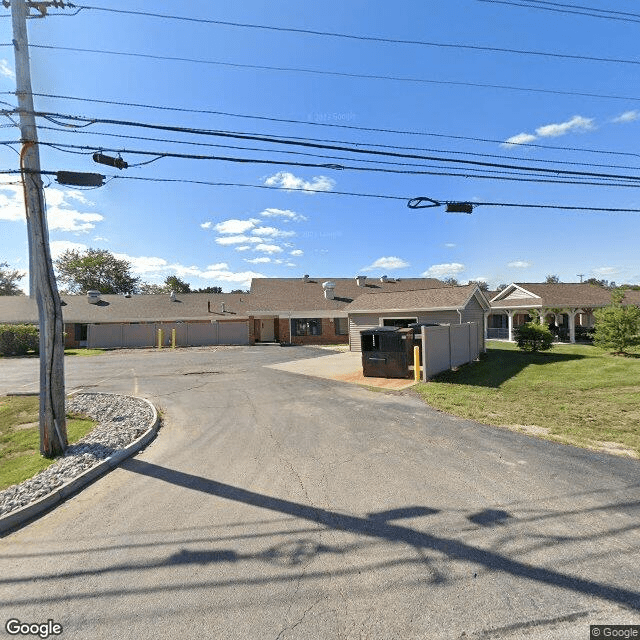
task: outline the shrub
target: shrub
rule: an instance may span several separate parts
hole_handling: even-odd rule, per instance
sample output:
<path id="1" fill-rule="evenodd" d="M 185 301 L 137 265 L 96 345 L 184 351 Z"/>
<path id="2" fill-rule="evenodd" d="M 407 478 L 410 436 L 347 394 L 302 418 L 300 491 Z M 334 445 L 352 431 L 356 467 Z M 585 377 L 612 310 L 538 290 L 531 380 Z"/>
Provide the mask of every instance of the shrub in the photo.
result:
<path id="1" fill-rule="evenodd" d="M 528 352 L 533 352 L 549 350 L 552 346 L 553 340 L 553 335 L 547 326 L 530 322 L 515 328 L 514 333 L 518 347 L 522 350 Z"/>
<path id="2" fill-rule="evenodd" d="M 604 349 L 620 354 L 626 353 L 627 348 L 640 344 L 640 308 L 634 305 L 623 306 L 624 292 L 613 292 L 612 297 L 612 304 L 606 308 L 597 309 L 594 313 L 596 321 L 596 332 L 594 338 L 594 344 Z"/>
<path id="3" fill-rule="evenodd" d="M 37 355 L 39 352 L 39 332 L 38 327 L 31 325 L 9 325 L 5 324 L 0 326 L 0 355 L 4 356 L 19 355 L 25 355 L 30 351 L 34 351 Z"/>

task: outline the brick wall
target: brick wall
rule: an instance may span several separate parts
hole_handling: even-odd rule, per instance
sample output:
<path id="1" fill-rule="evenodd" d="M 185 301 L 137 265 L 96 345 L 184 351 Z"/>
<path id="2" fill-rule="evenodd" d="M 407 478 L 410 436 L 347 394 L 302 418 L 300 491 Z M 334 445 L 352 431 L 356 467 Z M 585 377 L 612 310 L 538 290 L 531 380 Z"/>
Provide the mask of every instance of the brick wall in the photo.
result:
<path id="1" fill-rule="evenodd" d="M 349 335 L 336 335 L 335 330 L 335 324 L 332 318 L 322 318 L 322 335 L 316 336 L 290 336 L 290 324 L 288 318 L 280 318 L 278 324 L 280 342 L 284 343 L 303 344 L 344 344 L 348 343 Z"/>

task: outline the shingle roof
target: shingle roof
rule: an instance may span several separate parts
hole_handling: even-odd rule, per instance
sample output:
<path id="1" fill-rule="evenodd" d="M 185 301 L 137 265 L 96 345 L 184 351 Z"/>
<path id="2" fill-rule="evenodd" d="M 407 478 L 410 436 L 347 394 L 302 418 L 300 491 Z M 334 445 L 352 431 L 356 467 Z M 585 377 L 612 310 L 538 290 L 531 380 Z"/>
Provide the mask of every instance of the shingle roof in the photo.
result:
<path id="1" fill-rule="evenodd" d="M 464 286 L 444 286 L 426 289 L 364 294 L 359 297 L 345 308 L 348 313 L 361 312 L 393 311 L 458 309 L 464 307 L 477 289 L 477 285 L 471 284 Z"/>
<path id="2" fill-rule="evenodd" d="M 358 286 L 354 278 L 310 277 L 307 282 L 302 278 L 253 278 L 250 295 L 251 301 L 249 311 L 253 314 L 272 312 L 335 311 L 343 310 L 350 303 L 365 292 L 393 292 L 444 286 L 440 280 L 429 278 L 412 278 L 383 282 L 368 277 L 363 286 Z M 324 299 L 322 284 L 328 281 L 335 282 L 334 300 Z"/>
<path id="3" fill-rule="evenodd" d="M 611 291 L 599 286 L 586 283 L 559 283 L 555 284 L 537 283 L 513 283 L 537 297 L 509 298 L 491 301 L 491 308 L 513 308 L 536 307 L 559 308 L 569 307 L 578 308 L 589 308 L 605 306 L 611 303 Z M 498 295 L 509 292 L 509 287 Z"/>
<path id="4" fill-rule="evenodd" d="M 168 294 L 138 295 L 127 297 L 120 295 L 101 295 L 99 304 L 89 304 L 85 295 L 61 295 L 62 309 L 64 323 L 136 322 L 239 319 L 246 319 L 249 294 L 216 294 L 192 293 L 190 294 L 178 294 L 175 301 L 171 300 Z M 14 323 L 27 322 L 38 323 L 37 302 L 26 296 L 0 296 L 0 322 Z M 222 302 L 226 311 L 222 313 Z"/>

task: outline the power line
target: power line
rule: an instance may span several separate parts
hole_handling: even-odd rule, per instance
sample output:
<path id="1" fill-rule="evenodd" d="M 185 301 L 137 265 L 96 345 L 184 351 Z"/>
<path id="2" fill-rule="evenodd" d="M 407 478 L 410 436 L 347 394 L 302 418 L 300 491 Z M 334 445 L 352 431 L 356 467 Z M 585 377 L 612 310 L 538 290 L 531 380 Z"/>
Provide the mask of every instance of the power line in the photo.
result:
<path id="1" fill-rule="evenodd" d="M 500 4 L 545 10 L 551 12 L 566 14 L 573 14 L 619 21 L 636 23 L 640 22 L 640 14 L 636 14 L 609 10 L 603 10 L 591 7 L 550 2 L 546 2 L 537 4 L 531 4 L 536 0 L 526 0 L 519 2 L 512 0 L 478 0 L 481 2 Z M 541 6 L 541 4 L 551 5 L 553 6 Z"/>
<path id="2" fill-rule="evenodd" d="M 132 15 L 187 22 L 223 26 L 237 28 L 260 30 L 326 37 L 391 44 L 396 44 L 431 47 L 451 48 L 530 55 L 546 56 L 573 59 L 579 59 L 606 62 L 624 62 L 620 60 L 577 55 L 560 54 L 551 52 L 545 52 L 453 43 L 448 43 L 357 34 L 352 34 L 309 29 L 227 21 L 139 11 L 114 9 L 105 7 L 85 6 L 79 6 L 79 10 L 91 10 L 107 12 L 117 14 Z M 610 13 L 632 16 L 637 15 L 611 11 Z M 549 1 L 543 4 L 557 4 Z M 588 8 L 593 11 L 602 11 L 595 9 Z"/>
<path id="3" fill-rule="evenodd" d="M 375 74 L 366 74 L 345 72 L 332 70 L 322 70 L 299 67 L 248 64 L 190 58 L 181 58 L 148 54 L 123 52 L 97 49 L 85 49 L 44 45 L 30 45 L 34 48 L 55 49 L 79 52 L 85 52 L 119 56 L 127 56 L 159 60 L 169 60 L 203 64 L 232 68 L 293 73 L 372 80 L 378 80 L 417 84 L 423 84 L 449 86 L 461 86 L 479 88 L 488 88 L 507 91 L 525 92 L 613 100 L 640 101 L 640 97 L 596 93 L 532 87 L 463 81 L 443 80 Z"/>
<path id="4" fill-rule="evenodd" d="M 182 107 L 173 107 L 161 105 L 153 105 L 142 103 L 79 97 L 42 93 L 34 93 L 33 96 L 55 99 L 147 109 L 220 116 L 292 124 L 301 124 L 310 126 L 338 128 L 357 131 L 431 137 L 505 145 L 505 140 L 419 131 L 374 127 L 362 127 L 354 125 L 327 123 L 245 114 L 241 114 L 216 110 L 197 109 Z M 640 153 L 627 152 L 579 147 L 563 147 L 527 142 L 529 143 L 518 143 L 517 147 L 530 148 L 537 148 L 560 151 L 575 151 L 595 154 L 616 155 L 634 157 L 640 157 Z M 13 95 L 13 92 L 0 92 L 0 95 Z M 386 147 L 390 145 L 374 144 L 370 146 Z"/>
<path id="5" fill-rule="evenodd" d="M 532 171 L 549 174 L 634 181 L 640 180 L 640 176 L 612 174 L 600 172 L 587 172 L 536 167 L 463 159 L 400 153 L 366 148 L 358 148 L 287 139 L 270 136 L 245 134 L 167 125 L 157 125 L 132 121 L 86 117 L 44 112 L 35 112 L 35 116 L 61 118 L 93 124 L 98 123 L 161 130 L 200 135 L 266 142 L 273 144 L 289 145 L 310 148 L 370 155 L 441 162 L 448 162 L 473 166 L 480 166 L 501 169 L 512 169 L 518 171 Z M 322 166 L 308 163 L 299 163 L 300 166 Z"/>
<path id="6" fill-rule="evenodd" d="M 59 133 L 84 135 L 141 141 L 161 142 L 173 144 L 211 148 L 222 148 L 252 151 L 266 151 L 266 148 L 198 142 L 146 136 L 140 136 L 83 130 L 79 130 L 41 125 L 38 130 L 53 131 Z M 458 155 L 519 160 L 521 157 L 513 156 L 443 149 L 405 146 L 401 149 L 415 151 L 423 151 L 435 153 L 450 153 Z M 625 169 L 640 170 L 638 166 L 582 162 L 546 159 L 529 159 L 530 162 L 577 166 Z M 321 156 L 311 153 L 288 150 L 270 149 L 270 153 L 277 153 L 318 157 L 327 157 L 331 159 L 345 159 L 344 157 L 332 156 Z M 332 139 L 302 138 L 295 137 L 292 139 L 319 142 L 327 142 L 348 145 L 360 144 L 352 141 L 344 141 Z M 401 148 L 396 145 L 388 145 L 372 143 L 368 143 L 370 147 L 393 149 Z M 100 145 L 94 145 L 91 149 L 100 148 Z M 391 163 L 385 162 L 385 164 L 404 164 L 402 163 Z M 359 160 L 363 162 L 373 162 L 371 161 Z"/>
<path id="7" fill-rule="evenodd" d="M 339 37 L 407 44 L 419 44 L 431 47 L 451 49 L 457 49 L 496 53 L 562 59 L 574 61 L 595 62 L 634 65 L 640 65 L 640 61 L 635 59 L 603 57 L 580 54 L 566 54 L 555 52 L 517 49 L 455 43 L 442 43 L 393 40 L 351 36 L 346 34 L 333 34 L 324 32 L 317 35 L 328 35 Z M 38 44 L 31 44 L 31 48 L 87 53 L 91 53 L 146 58 L 159 60 L 176 61 L 203 64 L 222 64 L 216 61 L 199 58 L 180 57 L 119 51 Z M 10 47 L 12 43 L 1 43 L 0 47 Z"/>
<path id="8" fill-rule="evenodd" d="M 227 182 L 219 182 L 189 179 L 114 175 L 104 176 L 108 181 L 115 180 L 128 180 L 157 183 L 170 183 L 193 184 L 206 186 L 252 188 L 276 191 L 298 192 L 380 199 L 384 199 L 408 202 L 415 199 L 405 196 L 352 192 L 317 190 L 307 188 L 289 187 L 274 187 L 247 183 Z M 640 209 L 599 207 L 552 204 L 490 202 L 470 202 L 474 207 L 481 206 L 536 208 L 579 211 L 580 210 L 593 212 L 597 211 L 615 213 L 640 213 Z M 9 170 L 0 170 L 0 175 L 11 175 L 20 174 L 18 170 L 13 169 Z M 436 200 L 429 198 L 429 200 L 439 205 L 451 204 L 458 201 Z M 58 172 L 46 170 L 42 170 L 39 175 L 56 176 Z"/>

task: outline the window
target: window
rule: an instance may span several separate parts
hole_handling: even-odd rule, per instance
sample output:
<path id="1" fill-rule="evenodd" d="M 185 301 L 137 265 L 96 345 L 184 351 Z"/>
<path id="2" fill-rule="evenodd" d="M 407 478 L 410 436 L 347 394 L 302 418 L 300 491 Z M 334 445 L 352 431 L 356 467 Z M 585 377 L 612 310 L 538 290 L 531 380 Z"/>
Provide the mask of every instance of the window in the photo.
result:
<path id="1" fill-rule="evenodd" d="M 88 333 L 88 324 L 74 324 L 74 337 L 76 341 L 86 341 Z"/>
<path id="2" fill-rule="evenodd" d="M 292 328 L 292 336 L 318 336 L 322 335 L 322 322 L 321 318 L 300 318 L 291 320 Z"/>
<path id="3" fill-rule="evenodd" d="M 334 318 L 335 334 L 337 335 L 348 335 L 349 331 L 348 318 Z"/>
<path id="4" fill-rule="evenodd" d="M 409 324 L 417 323 L 417 318 L 383 318 L 383 326 L 387 327 L 408 328 Z"/>

